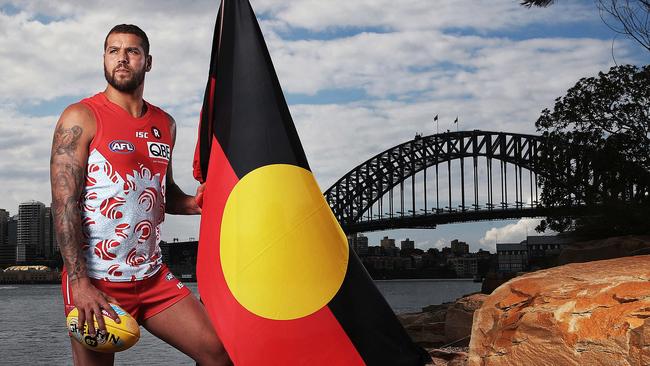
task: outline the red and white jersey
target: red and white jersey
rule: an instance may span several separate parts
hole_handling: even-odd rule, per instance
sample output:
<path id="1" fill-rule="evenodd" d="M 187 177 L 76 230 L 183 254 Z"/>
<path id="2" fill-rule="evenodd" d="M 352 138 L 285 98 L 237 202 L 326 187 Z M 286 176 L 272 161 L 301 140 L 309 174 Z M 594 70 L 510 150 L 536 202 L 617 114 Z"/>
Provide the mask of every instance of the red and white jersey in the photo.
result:
<path id="1" fill-rule="evenodd" d="M 160 226 L 164 219 L 166 170 L 171 157 L 172 147 L 168 116 L 160 109 L 148 103 L 146 112 L 141 118 L 134 118 L 122 108 L 108 100 L 102 92 L 81 101 L 93 111 L 97 127 L 95 136 L 90 145 L 85 186 L 80 203 L 83 233 L 82 247 L 85 255 L 89 277 L 115 282 L 133 281 L 144 279 L 153 275 L 161 268 L 162 258 L 159 245 L 160 237 Z"/>

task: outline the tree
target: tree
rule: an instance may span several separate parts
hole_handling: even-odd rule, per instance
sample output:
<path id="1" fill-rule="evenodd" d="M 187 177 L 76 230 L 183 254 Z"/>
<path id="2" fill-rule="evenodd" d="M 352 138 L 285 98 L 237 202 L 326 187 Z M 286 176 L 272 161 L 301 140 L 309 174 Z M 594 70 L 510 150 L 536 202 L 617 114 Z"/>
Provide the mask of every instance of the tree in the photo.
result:
<path id="1" fill-rule="evenodd" d="M 650 0 L 594 0 L 597 4 L 602 19 L 609 28 L 618 33 L 624 35 L 633 39 L 647 50 L 650 51 Z M 528 7 L 546 7 L 554 3 L 554 0 L 523 0 L 521 4 Z"/>
<path id="2" fill-rule="evenodd" d="M 564 96 L 556 99 L 553 110 L 544 109 L 535 126 L 545 139 L 538 168 L 545 175 L 539 179 L 543 187 L 541 199 L 544 206 L 563 206 L 578 205 L 596 208 L 590 215 L 577 219 L 562 217 L 548 217 L 537 229 L 542 231 L 548 228 L 558 231 L 576 230 L 580 235 L 597 236 L 650 232 L 650 65 L 640 68 L 630 65 L 612 67 L 607 73 L 600 72 L 598 76 L 580 79 Z"/>

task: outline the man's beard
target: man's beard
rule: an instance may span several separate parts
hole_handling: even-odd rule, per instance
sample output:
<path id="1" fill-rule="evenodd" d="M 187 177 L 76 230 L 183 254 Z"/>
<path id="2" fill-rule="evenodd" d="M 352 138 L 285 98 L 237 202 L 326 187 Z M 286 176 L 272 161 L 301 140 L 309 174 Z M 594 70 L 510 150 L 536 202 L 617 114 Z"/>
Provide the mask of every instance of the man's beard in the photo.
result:
<path id="1" fill-rule="evenodd" d="M 115 69 L 112 73 L 107 70 L 106 65 L 104 68 L 105 79 L 111 86 L 119 91 L 128 93 L 132 92 L 138 88 L 144 81 L 145 77 L 145 70 L 135 71 L 131 69 L 127 69 L 131 72 L 132 77 L 129 79 L 122 79 L 118 80 L 115 76 Z"/>

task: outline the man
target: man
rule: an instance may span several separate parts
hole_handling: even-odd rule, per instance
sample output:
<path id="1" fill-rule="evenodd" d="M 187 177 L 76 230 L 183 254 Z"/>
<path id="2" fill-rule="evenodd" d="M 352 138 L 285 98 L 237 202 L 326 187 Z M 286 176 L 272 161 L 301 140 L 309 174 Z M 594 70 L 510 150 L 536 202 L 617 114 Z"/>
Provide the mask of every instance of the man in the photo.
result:
<path id="1" fill-rule="evenodd" d="M 107 35 L 104 46 L 104 72 L 108 85 L 104 91 L 70 106 L 62 113 L 55 130 L 50 161 L 54 224 L 65 266 L 62 283 L 66 315 L 76 306 L 79 311 L 79 326 L 82 330 L 86 322 L 90 336 L 107 332 L 101 313 L 106 311 L 112 319 L 120 320 L 108 302 L 118 303 L 151 333 L 188 355 L 201 365 L 227 365 L 231 363 L 203 307 L 187 288 L 171 274 L 163 263 L 159 246 L 160 228 L 165 212 L 173 214 L 201 214 L 199 202 L 203 187 L 199 187 L 196 196 L 187 195 L 174 183 L 171 158 L 176 134 L 175 122 L 168 114 L 143 100 L 145 73 L 151 70 L 152 63 L 147 36 L 138 26 L 122 24 L 114 27 Z M 71 339 L 74 365 L 113 365 L 114 355 L 90 351 Z M 95 329 L 93 318 L 97 321 L 99 329 Z"/>

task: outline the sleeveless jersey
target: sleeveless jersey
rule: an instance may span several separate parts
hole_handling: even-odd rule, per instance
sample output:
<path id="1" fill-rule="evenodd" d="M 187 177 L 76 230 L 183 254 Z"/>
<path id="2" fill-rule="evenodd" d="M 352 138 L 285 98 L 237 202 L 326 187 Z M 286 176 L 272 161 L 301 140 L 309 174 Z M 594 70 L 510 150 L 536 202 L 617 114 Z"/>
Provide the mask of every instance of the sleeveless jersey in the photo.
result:
<path id="1" fill-rule="evenodd" d="M 160 226 L 164 219 L 166 170 L 171 157 L 172 145 L 168 116 L 160 109 L 148 103 L 146 112 L 141 118 L 134 118 L 124 109 L 108 100 L 102 92 L 80 102 L 92 109 L 96 122 L 96 133 L 89 148 L 85 187 L 80 201 L 83 235 L 82 247 L 85 255 L 89 277 L 114 282 L 135 281 L 150 277 L 161 268 L 162 258 L 159 245 L 160 235 Z"/>

